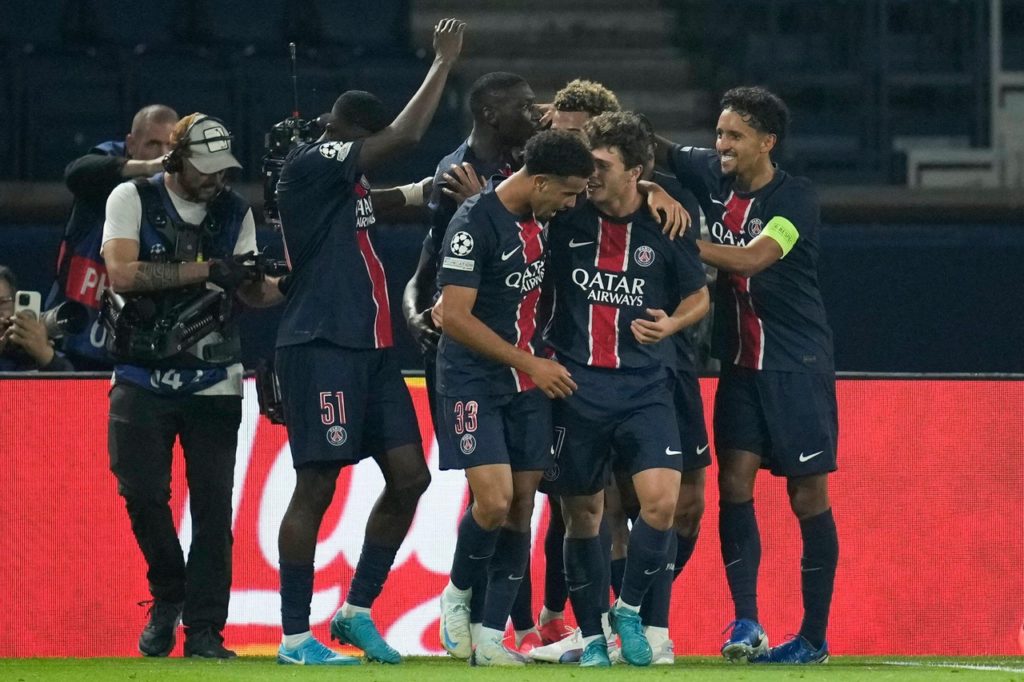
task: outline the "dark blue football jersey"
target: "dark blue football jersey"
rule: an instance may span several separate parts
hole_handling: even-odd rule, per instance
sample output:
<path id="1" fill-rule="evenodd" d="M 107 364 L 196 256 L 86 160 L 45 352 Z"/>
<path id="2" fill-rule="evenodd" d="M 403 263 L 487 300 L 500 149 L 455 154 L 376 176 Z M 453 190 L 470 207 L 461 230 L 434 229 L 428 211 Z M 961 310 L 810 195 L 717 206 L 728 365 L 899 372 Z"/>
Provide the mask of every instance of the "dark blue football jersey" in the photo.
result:
<path id="1" fill-rule="evenodd" d="M 278 331 L 277 347 L 293 345 L 320 339 L 348 348 L 385 348 L 393 344 L 389 302 L 384 268 L 375 250 L 371 234 L 375 219 L 368 181 L 357 166 L 362 141 L 350 142 L 318 142 L 298 147 L 290 152 L 283 167 L 277 191 L 285 249 L 293 278 Z"/>
<path id="2" fill-rule="evenodd" d="M 531 215 L 516 215 L 508 211 L 497 196 L 492 185 L 479 195 L 466 201 L 455 214 L 443 238 L 438 279 L 440 286 L 453 285 L 478 289 L 478 293 L 472 314 L 506 341 L 528 352 L 536 352 L 537 308 L 545 271 L 546 229 Z M 471 395 L 502 395 L 527 390 L 535 385 L 528 375 L 484 357 L 442 334 L 438 355 L 438 393 L 448 396 Z"/>
<path id="3" fill-rule="evenodd" d="M 722 173 L 717 152 L 712 149 L 675 146 L 670 153 L 669 166 L 682 184 L 694 191 L 706 216 L 712 242 L 725 245 L 744 246 L 757 237 L 774 217 L 786 218 L 798 229 L 799 237 L 791 251 L 781 260 L 751 278 L 720 271 L 716 282 L 713 352 L 721 361 L 752 369 L 806 372 L 834 372 L 832 337 L 818 283 L 820 212 L 817 195 L 808 179 L 791 176 L 778 168 L 770 184 L 751 193 L 735 191 L 733 178 Z"/>
<path id="4" fill-rule="evenodd" d="M 660 365 L 673 367 L 674 347 L 670 341 L 642 346 L 635 339 L 629 325 L 637 318 L 650 319 L 645 309 L 662 309 L 670 316 L 682 299 L 704 286 L 705 275 L 695 244 L 687 239 L 669 240 L 644 206 L 630 216 L 614 218 L 602 214 L 593 203 L 588 202 L 573 211 L 558 215 L 553 219 L 550 231 L 549 277 L 554 289 L 554 306 L 545 340 L 555 349 L 556 353 L 577 363 L 596 367 L 641 369 Z"/>
<path id="5" fill-rule="evenodd" d="M 466 139 L 456 150 L 446 156 L 438 163 L 433 181 L 431 194 L 427 205 L 431 215 L 431 225 L 424 243 L 431 252 L 439 255 L 441 250 L 441 240 L 445 233 L 451 220 L 459 206 L 454 200 L 442 191 L 447 184 L 442 175 L 449 172 L 452 165 L 460 165 L 465 162 L 472 164 L 477 174 L 487 179 L 495 175 L 509 176 L 514 170 L 509 159 L 495 162 L 481 160 L 474 152 Z"/>

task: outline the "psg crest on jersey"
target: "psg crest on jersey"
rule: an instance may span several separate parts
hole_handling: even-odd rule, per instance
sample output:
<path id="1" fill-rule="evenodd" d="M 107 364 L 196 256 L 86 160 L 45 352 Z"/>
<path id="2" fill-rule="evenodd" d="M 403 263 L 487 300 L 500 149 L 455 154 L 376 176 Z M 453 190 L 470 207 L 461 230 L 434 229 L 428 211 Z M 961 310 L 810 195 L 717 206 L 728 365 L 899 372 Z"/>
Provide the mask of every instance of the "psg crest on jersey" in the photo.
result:
<path id="1" fill-rule="evenodd" d="M 648 267 L 654 262 L 655 256 L 655 252 L 650 246 L 642 245 L 635 250 L 634 255 L 634 260 L 640 267 Z"/>
<path id="2" fill-rule="evenodd" d="M 336 425 L 329 428 L 326 433 L 326 437 L 329 444 L 336 447 L 342 446 L 347 440 L 347 432 L 343 426 Z"/>
<path id="3" fill-rule="evenodd" d="M 465 256 L 472 252 L 474 245 L 474 241 L 471 235 L 464 231 L 458 231 L 452 238 L 450 245 L 452 253 L 457 256 Z"/>
<path id="4" fill-rule="evenodd" d="M 466 433 L 460 440 L 460 448 L 463 454 L 468 455 L 472 454 L 475 450 L 477 444 L 474 435 Z"/>
<path id="5" fill-rule="evenodd" d="M 759 218 L 754 218 L 749 220 L 747 224 L 747 229 L 748 233 L 751 237 L 755 237 L 759 235 L 762 231 L 763 227 L 763 223 Z"/>

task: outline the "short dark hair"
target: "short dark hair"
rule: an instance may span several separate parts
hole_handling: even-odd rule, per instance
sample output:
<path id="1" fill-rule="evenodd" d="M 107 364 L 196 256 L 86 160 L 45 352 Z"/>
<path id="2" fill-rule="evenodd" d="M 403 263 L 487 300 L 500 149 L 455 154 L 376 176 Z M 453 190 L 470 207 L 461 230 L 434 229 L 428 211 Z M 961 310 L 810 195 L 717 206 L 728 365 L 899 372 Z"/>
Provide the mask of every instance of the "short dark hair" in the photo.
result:
<path id="1" fill-rule="evenodd" d="M 750 126 L 762 133 L 775 134 L 778 143 L 784 139 L 790 120 L 789 110 L 781 98 L 764 88 L 747 86 L 730 89 L 724 94 L 720 103 L 722 110 L 729 109 L 737 113 Z"/>
<path id="2" fill-rule="evenodd" d="M 470 87 L 468 98 L 470 111 L 475 118 L 480 116 L 484 107 L 489 103 L 488 99 L 511 88 L 528 83 L 523 77 L 513 73 L 497 71 L 485 74 L 479 77 Z"/>
<path id="3" fill-rule="evenodd" d="M 17 290 L 17 280 L 15 274 L 8 266 L 0 265 L 0 280 L 6 281 L 12 290 L 12 293 Z"/>
<path id="4" fill-rule="evenodd" d="M 563 130 L 547 130 L 532 136 L 525 146 L 525 167 L 528 175 L 546 174 L 563 177 L 589 177 L 594 169 L 593 157 L 589 149 L 579 136 L 571 132 Z"/>
<path id="5" fill-rule="evenodd" d="M 372 134 L 384 129 L 390 122 L 384 106 L 380 99 L 374 94 L 359 90 L 349 90 L 338 97 L 332 108 L 331 114 L 336 119 L 340 119 L 349 124 L 358 126 L 368 131 Z"/>
<path id="6" fill-rule="evenodd" d="M 631 112 L 609 112 L 589 119 L 584 125 L 584 131 L 587 135 L 592 149 L 614 147 L 618 149 L 626 168 L 646 165 L 652 153 L 651 134 L 639 116 Z"/>
<path id="7" fill-rule="evenodd" d="M 576 79 L 569 82 L 554 95 L 553 107 L 558 111 L 585 112 L 591 116 L 596 116 L 603 113 L 620 111 L 621 107 L 615 94 L 599 82 Z"/>

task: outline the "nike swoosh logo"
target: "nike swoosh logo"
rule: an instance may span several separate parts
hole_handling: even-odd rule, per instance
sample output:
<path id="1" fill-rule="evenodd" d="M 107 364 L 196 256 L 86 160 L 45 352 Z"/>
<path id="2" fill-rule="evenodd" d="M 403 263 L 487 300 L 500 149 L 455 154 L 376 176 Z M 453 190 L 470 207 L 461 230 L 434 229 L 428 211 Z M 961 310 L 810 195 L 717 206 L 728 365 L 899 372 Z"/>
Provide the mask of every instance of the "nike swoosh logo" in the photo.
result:
<path id="1" fill-rule="evenodd" d="M 571 586 L 568 588 L 570 592 L 574 592 L 585 588 L 591 584 L 591 582 L 589 582 L 582 585 L 576 586 Z"/>
<path id="2" fill-rule="evenodd" d="M 443 633 L 445 648 L 449 650 L 453 650 L 457 648 L 457 644 L 451 639 L 446 629 L 444 629 Z"/>
<path id="3" fill-rule="evenodd" d="M 514 576 L 510 574 L 508 577 L 509 582 L 510 581 L 519 581 L 523 580 L 524 576 L 525 575 L 515 576 Z"/>
<path id="4" fill-rule="evenodd" d="M 504 251 L 501 256 L 502 261 L 506 261 L 519 250 L 522 246 L 518 246 L 511 251 L 506 253 Z"/>
<path id="5" fill-rule="evenodd" d="M 302 659 L 298 659 L 290 657 L 280 653 L 277 654 L 279 658 L 294 664 L 301 665 L 305 665 L 305 663 Z"/>
<path id="6" fill-rule="evenodd" d="M 469 558 L 471 560 L 484 560 L 493 557 L 493 552 L 492 554 L 484 556 L 476 556 L 470 555 Z"/>
<path id="7" fill-rule="evenodd" d="M 724 207 L 726 204 L 723 202 L 719 200 L 712 198 L 711 201 L 716 204 L 720 205 Z"/>
<path id="8" fill-rule="evenodd" d="M 697 448 L 696 453 L 698 456 L 702 454 L 709 449 L 709 444 L 706 444 L 702 447 Z"/>
<path id="9" fill-rule="evenodd" d="M 802 452 L 799 457 L 799 461 L 802 463 L 806 462 L 821 454 L 824 451 L 819 451 L 805 456 Z"/>
<path id="10" fill-rule="evenodd" d="M 669 456 L 678 455 L 682 454 L 682 451 L 675 451 L 670 449 L 670 447 L 666 447 L 665 451 L 665 455 Z"/>
<path id="11" fill-rule="evenodd" d="M 740 563 L 743 559 L 737 559 L 725 565 L 725 569 L 733 565 Z"/>
<path id="12" fill-rule="evenodd" d="M 646 570 L 645 569 L 644 574 L 649 576 L 657 573 L 662 569 L 658 568 L 655 568 L 657 569 L 650 570 Z"/>
<path id="13" fill-rule="evenodd" d="M 569 245 L 570 248 L 576 248 L 596 243 L 593 241 L 577 242 L 573 239 L 571 239 Z"/>

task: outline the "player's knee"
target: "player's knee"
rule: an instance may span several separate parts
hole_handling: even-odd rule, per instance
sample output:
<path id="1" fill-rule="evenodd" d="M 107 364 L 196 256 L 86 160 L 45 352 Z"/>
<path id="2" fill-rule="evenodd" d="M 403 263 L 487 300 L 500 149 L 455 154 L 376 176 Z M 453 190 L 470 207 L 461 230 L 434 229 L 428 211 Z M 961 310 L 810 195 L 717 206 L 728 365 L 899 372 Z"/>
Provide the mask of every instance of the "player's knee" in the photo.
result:
<path id="1" fill-rule="evenodd" d="M 705 500 L 703 495 L 681 495 L 676 507 L 674 526 L 677 533 L 689 537 L 695 536 L 699 528 L 705 509 Z"/>
<path id="2" fill-rule="evenodd" d="M 523 532 L 529 530 L 534 508 L 534 495 L 517 495 L 513 498 L 510 509 L 507 516 L 506 525 L 519 532 Z"/>
<path id="3" fill-rule="evenodd" d="M 742 472 L 730 470 L 724 468 L 719 471 L 718 482 L 720 496 L 723 501 L 734 503 L 739 503 L 747 501 L 753 497 L 753 489 L 754 481 Z"/>
<path id="4" fill-rule="evenodd" d="M 675 499 L 670 501 L 664 500 L 653 501 L 642 505 L 640 514 L 647 525 L 658 530 L 667 530 L 673 526 L 675 507 Z"/>
<path id="5" fill-rule="evenodd" d="M 508 518 L 513 498 L 511 490 L 495 490 L 491 489 L 478 494 L 474 493 L 474 516 L 481 525 L 486 528 L 495 528 L 503 524 Z"/>
<path id="6" fill-rule="evenodd" d="M 800 520 L 812 517 L 824 512 L 831 506 L 825 476 L 815 476 L 790 479 L 787 483 L 787 491 L 789 495 L 790 505 L 793 512 Z"/>
<path id="7" fill-rule="evenodd" d="M 420 470 L 418 470 L 402 481 L 396 488 L 396 492 L 401 499 L 408 500 L 414 505 L 428 488 L 431 482 L 431 477 L 428 468 L 424 467 Z"/>

